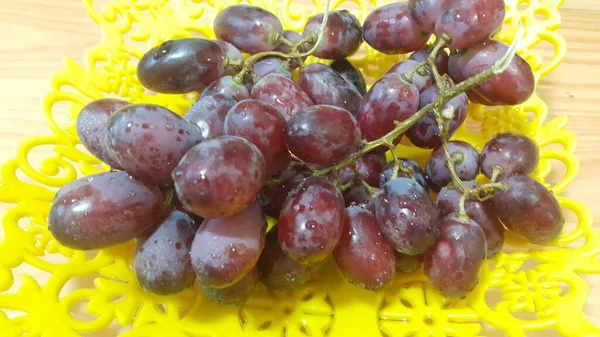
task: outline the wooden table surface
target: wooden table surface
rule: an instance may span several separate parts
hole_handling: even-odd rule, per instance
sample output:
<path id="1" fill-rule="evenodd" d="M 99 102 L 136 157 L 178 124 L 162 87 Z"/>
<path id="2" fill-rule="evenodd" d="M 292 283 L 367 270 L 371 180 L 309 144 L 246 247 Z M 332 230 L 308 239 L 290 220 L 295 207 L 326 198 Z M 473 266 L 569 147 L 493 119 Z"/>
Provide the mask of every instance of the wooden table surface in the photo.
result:
<path id="1" fill-rule="evenodd" d="M 67 55 L 81 62 L 84 50 L 99 41 L 99 28 L 87 17 L 79 0 L 0 0 L 0 163 L 13 157 L 19 140 L 28 136 L 49 134 L 41 116 L 41 98 L 49 89 L 51 73 L 63 67 L 62 58 Z M 567 0 L 561 10 L 562 24 L 560 31 L 568 43 L 568 53 L 563 63 L 539 85 L 538 91 L 550 108 L 550 118 L 561 115 L 569 116 L 568 129 L 575 133 L 579 140 L 576 152 L 582 162 L 579 176 L 563 194 L 586 203 L 591 209 L 596 220 L 596 227 L 600 230 L 600 207 L 596 207 L 600 196 L 600 147 L 596 148 L 600 138 L 600 0 Z M 600 276 L 586 276 L 590 286 L 590 297 L 584 312 L 600 327 Z M 0 209 L 5 210 L 11 205 L 0 205 Z"/>

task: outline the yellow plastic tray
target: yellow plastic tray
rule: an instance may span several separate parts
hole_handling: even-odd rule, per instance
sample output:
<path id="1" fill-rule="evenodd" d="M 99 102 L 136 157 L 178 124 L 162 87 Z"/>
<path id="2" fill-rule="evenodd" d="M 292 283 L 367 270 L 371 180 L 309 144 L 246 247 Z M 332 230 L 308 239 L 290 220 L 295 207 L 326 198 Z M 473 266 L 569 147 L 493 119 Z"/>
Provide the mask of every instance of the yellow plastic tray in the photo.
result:
<path id="1" fill-rule="evenodd" d="M 48 232 L 46 218 L 56 189 L 83 174 L 91 174 L 105 169 L 79 145 L 74 125 L 80 109 L 91 100 L 109 96 L 122 97 L 130 101 L 162 104 L 179 113 L 184 113 L 194 99 L 193 95 L 148 94 L 137 81 L 135 64 L 144 51 L 166 39 L 203 35 L 212 38 L 212 20 L 218 11 L 237 1 L 191 0 L 111 0 L 101 5 L 91 0 L 84 0 L 83 5 L 102 31 L 101 42 L 87 51 L 83 66 L 67 58 L 65 68 L 52 77 L 52 89 L 44 98 L 44 113 L 50 134 L 22 140 L 15 158 L 4 163 L 1 170 L 0 201 L 14 204 L 2 220 L 4 238 L 0 245 L 0 336 L 48 336 L 67 337 L 96 332 L 93 336 L 114 336 L 126 330 L 125 336 L 215 336 L 329 336 L 333 337 L 410 336 L 464 336 L 495 335 L 524 336 L 530 331 L 542 330 L 568 336 L 592 336 L 600 333 L 584 316 L 582 311 L 588 295 L 588 286 L 579 274 L 600 273 L 600 236 L 592 227 L 592 217 L 587 207 L 576 201 L 558 196 L 561 205 L 577 217 L 550 247 L 532 247 L 510 236 L 504 252 L 485 264 L 480 285 L 466 300 L 450 300 L 440 297 L 427 283 L 422 272 L 399 276 L 387 291 L 376 293 L 363 291 L 346 282 L 333 264 L 313 281 L 292 292 L 273 292 L 260 285 L 244 307 L 219 307 L 212 304 L 195 288 L 173 296 L 158 296 L 144 291 L 138 285 L 131 267 L 133 251 L 132 243 L 92 253 L 76 251 L 60 246 Z M 469 123 L 481 126 L 475 135 L 462 128 L 454 138 L 467 140 L 479 148 L 496 132 L 513 130 L 525 133 L 534 138 L 542 148 L 540 165 L 534 176 L 543 183 L 550 173 L 552 160 L 563 162 L 567 169 L 562 181 L 549 187 L 558 194 L 574 179 L 578 171 L 578 160 L 574 153 L 576 137 L 565 129 L 566 116 L 547 121 L 547 105 L 535 95 L 522 106 L 507 108 L 471 107 Z M 507 0 L 507 18 L 499 39 L 509 42 L 514 36 L 519 19 L 525 23 L 527 30 L 520 52 L 533 67 L 538 81 L 558 65 L 566 52 L 565 42 L 556 30 L 560 25 L 558 10 L 562 0 Z M 301 30 L 308 16 L 323 10 L 321 1 L 303 5 L 286 0 L 259 0 L 251 3 L 275 11 L 288 29 Z M 369 76 L 377 77 L 400 57 L 380 55 L 366 46 L 365 52 L 352 60 Z M 362 22 L 370 10 L 387 2 L 355 0 L 333 4 L 352 10 Z M 428 152 L 400 145 L 397 152 L 423 162 Z M 551 59 L 544 59 L 534 46 L 542 40 L 554 45 L 555 53 Z M 46 153 L 41 163 L 32 163 L 27 155 L 33 150 Z M 61 123 L 66 104 L 68 120 Z"/>

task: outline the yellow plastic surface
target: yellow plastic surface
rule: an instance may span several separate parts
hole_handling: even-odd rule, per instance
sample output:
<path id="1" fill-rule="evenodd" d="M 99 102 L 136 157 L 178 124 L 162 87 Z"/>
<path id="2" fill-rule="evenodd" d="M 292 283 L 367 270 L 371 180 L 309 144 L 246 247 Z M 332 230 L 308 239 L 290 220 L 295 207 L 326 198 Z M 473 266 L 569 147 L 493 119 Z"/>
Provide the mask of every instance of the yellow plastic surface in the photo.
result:
<path id="1" fill-rule="evenodd" d="M 486 263 L 478 288 L 464 300 L 448 300 L 439 296 L 425 281 L 422 272 L 399 276 L 386 291 L 378 293 L 363 291 L 345 281 L 333 263 L 313 281 L 292 292 L 273 292 L 260 285 L 244 307 L 219 307 L 212 304 L 195 288 L 173 296 L 156 296 L 138 287 L 132 268 L 133 243 L 91 253 L 70 250 L 59 245 L 48 232 L 46 219 L 55 190 L 82 174 L 86 175 L 105 169 L 79 145 L 74 126 L 78 112 L 89 101 L 109 96 L 122 97 L 130 101 L 162 104 L 179 113 L 184 113 L 194 99 L 193 95 L 165 95 L 146 92 L 137 81 L 135 64 L 144 51 L 166 39 L 203 35 L 212 38 L 212 20 L 216 12 L 236 1 L 192 0 L 112 0 L 99 5 L 96 1 L 84 0 L 83 5 L 102 31 L 102 42 L 88 50 L 82 66 L 67 57 L 65 68 L 52 77 L 52 89 L 45 97 L 43 110 L 50 132 L 46 135 L 23 140 L 14 159 L 4 163 L 1 170 L 0 201 L 15 204 L 2 220 L 4 238 L 0 245 L 0 336 L 47 336 L 66 337 L 104 331 L 92 336 L 114 336 L 123 331 L 125 336 L 215 336 L 299 336 L 366 337 L 386 335 L 390 337 L 455 336 L 479 336 L 494 333 L 517 337 L 536 330 L 555 331 L 564 336 L 591 336 L 600 333 L 583 315 L 582 310 L 588 295 L 588 286 L 579 274 L 600 273 L 600 236 L 592 227 L 591 213 L 584 204 L 562 197 L 558 198 L 564 209 L 575 216 L 559 239 L 548 247 L 532 247 L 511 235 L 503 253 Z M 579 162 L 574 153 L 576 137 L 565 129 L 566 116 L 546 121 L 548 106 L 535 94 L 527 103 L 517 107 L 485 108 L 474 105 L 470 111 L 470 124 L 480 125 L 479 132 L 471 133 L 464 127 L 454 138 L 467 140 L 479 148 L 495 133 L 508 130 L 522 132 L 534 138 L 542 148 L 540 165 L 534 175 L 542 182 L 551 174 L 553 161 L 563 162 L 567 172 L 559 182 L 548 186 L 558 194 L 577 176 Z M 566 51 L 565 41 L 556 30 L 560 25 L 558 10 L 562 0 L 507 0 L 507 19 L 499 39 L 510 42 L 520 19 L 528 28 L 520 52 L 534 68 L 537 80 L 541 79 L 559 64 Z M 251 3 L 273 10 L 289 29 L 301 30 L 306 19 L 316 11 L 322 12 L 322 2 L 314 0 L 314 7 L 293 3 L 289 0 L 258 0 Z M 366 52 L 353 59 L 370 77 L 377 77 L 399 58 L 380 54 L 366 46 Z M 352 9 L 362 22 L 370 10 L 387 2 L 355 0 L 333 4 Z M 397 152 L 423 162 L 428 152 L 401 145 Z M 544 40 L 555 46 L 555 55 L 545 60 L 534 46 Z"/>

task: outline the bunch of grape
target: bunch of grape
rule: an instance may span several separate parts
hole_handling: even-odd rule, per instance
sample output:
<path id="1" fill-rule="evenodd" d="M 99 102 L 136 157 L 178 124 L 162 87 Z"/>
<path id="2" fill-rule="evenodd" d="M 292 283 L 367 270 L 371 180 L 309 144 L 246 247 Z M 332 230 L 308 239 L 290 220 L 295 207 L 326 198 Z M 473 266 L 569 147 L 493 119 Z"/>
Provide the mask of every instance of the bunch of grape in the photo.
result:
<path id="1" fill-rule="evenodd" d="M 155 104 L 133 104 L 115 99 L 101 99 L 88 104 L 80 113 L 76 127 L 83 145 L 113 170 L 77 180 L 58 190 L 49 217 L 49 228 L 60 244 L 77 249 L 99 249 L 136 239 L 134 268 L 141 287 L 158 294 L 171 294 L 193 285 L 196 279 L 207 296 L 220 304 L 240 304 L 246 300 L 259 280 L 271 289 L 284 290 L 306 283 L 332 254 L 347 280 L 366 289 L 383 290 L 398 273 L 412 272 L 422 267 L 434 287 L 445 296 L 463 297 L 476 286 L 481 263 L 501 251 L 506 228 L 537 244 L 549 243 L 560 234 L 565 223 L 557 200 L 545 187 L 527 176 L 537 167 L 538 149 L 533 140 L 518 134 L 498 134 L 479 152 L 466 142 L 448 140 L 465 120 L 469 101 L 490 105 L 522 104 L 534 91 L 534 79 L 531 67 L 508 46 L 489 38 L 501 26 L 505 9 L 503 0 L 413 0 L 386 5 L 373 11 L 362 24 L 347 10 L 326 11 L 309 19 L 302 34 L 284 30 L 277 16 L 261 8 L 239 4 L 224 9 L 213 22 L 217 40 L 194 38 L 167 41 L 147 52 L 138 64 L 138 79 L 148 89 L 163 93 L 200 92 L 199 98 L 183 117 Z M 346 59 L 358 50 L 363 41 L 386 54 L 413 54 L 393 66 L 367 90 L 363 75 Z M 386 163 L 386 151 L 394 148 L 404 134 L 413 145 L 433 150 L 424 170 L 413 160 L 398 158 Z M 333 62 L 303 64 L 309 54 Z M 267 216 L 278 219 L 277 226 L 267 233 Z M 488 178 L 482 186 L 474 182 L 480 172 Z M 435 33 L 435 43 L 427 45 Z"/>

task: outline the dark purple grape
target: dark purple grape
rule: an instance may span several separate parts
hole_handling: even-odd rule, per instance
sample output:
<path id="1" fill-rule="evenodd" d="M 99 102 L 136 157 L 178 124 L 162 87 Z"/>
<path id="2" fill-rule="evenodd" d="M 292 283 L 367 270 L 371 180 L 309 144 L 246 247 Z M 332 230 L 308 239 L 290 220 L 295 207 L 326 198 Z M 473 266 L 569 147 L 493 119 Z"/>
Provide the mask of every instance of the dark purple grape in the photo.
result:
<path id="1" fill-rule="evenodd" d="M 241 53 L 236 47 L 229 43 L 225 41 L 219 40 L 214 40 L 214 42 L 218 44 L 221 48 L 227 57 L 229 62 L 240 62 L 244 61 L 243 55 Z M 240 67 L 239 67 L 229 65 L 225 67 L 224 75 L 235 75 L 240 71 Z"/>
<path id="2" fill-rule="evenodd" d="M 490 201 L 481 202 L 472 197 L 465 201 L 465 210 L 467 215 L 481 227 L 485 234 L 487 245 L 487 259 L 492 258 L 500 252 L 504 243 L 504 233 L 505 229 L 499 220 L 492 207 Z M 463 191 L 446 185 L 438 194 L 437 203 L 439 209 L 442 217 L 452 213 L 460 212 L 459 201 Z M 470 188 L 477 188 L 475 181 L 466 181 L 465 184 Z"/>
<path id="3" fill-rule="evenodd" d="M 515 55 L 507 70 L 484 82 L 470 92 L 477 94 L 481 99 L 481 104 L 490 105 L 515 105 L 523 103 L 533 94 L 535 87 L 535 77 L 530 65 L 520 55 Z M 508 46 L 500 42 L 492 40 L 488 40 L 471 48 L 464 54 L 458 57 L 453 67 L 461 73 L 459 75 L 455 74 L 452 78 L 456 77 L 469 78 L 490 68 L 508 52 Z"/>
<path id="4" fill-rule="evenodd" d="M 297 32 L 289 30 L 285 30 L 283 33 L 283 37 L 290 42 L 294 44 L 299 43 L 302 39 L 302 35 Z M 289 55 L 292 51 L 290 47 L 282 42 L 275 50 Z M 298 59 L 295 59 L 290 61 L 290 67 L 293 69 L 297 68 L 301 65 Z M 302 53 L 307 52 L 311 47 L 305 44 L 304 44 L 296 51 Z M 306 57 L 302 58 L 306 60 Z"/>
<path id="5" fill-rule="evenodd" d="M 428 114 L 421 119 L 406 132 L 406 135 L 413 144 L 418 147 L 432 149 L 442 145 L 442 141 L 438 124 L 435 118 L 432 114 Z M 466 94 L 461 93 L 446 103 L 442 109 L 451 109 L 453 118 L 449 121 L 449 128 L 447 134 L 449 139 L 464 122 L 467 116 L 468 104 L 468 98 Z M 419 109 L 433 102 L 439 98 L 439 91 L 436 85 L 432 85 L 420 94 Z"/>
<path id="6" fill-rule="evenodd" d="M 480 162 L 482 173 L 491 179 L 493 175 L 493 169 L 496 165 L 502 168 L 502 173 L 498 175 L 498 179 L 508 176 L 520 174 L 521 175 L 527 175 L 533 172 L 537 167 L 539 160 L 539 150 L 537 144 L 531 139 L 523 135 L 511 133 L 501 133 L 494 136 L 491 140 L 487 142 L 481 154 Z"/>
<path id="7" fill-rule="evenodd" d="M 375 49 L 385 54 L 402 54 L 415 51 L 425 47 L 431 35 L 420 28 L 410 14 L 408 3 L 404 2 L 397 2 L 382 6 L 377 8 L 368 15 L 363 24 L 363 37 L 368 44 Z"/>
<path id="8" fill-rule="evenodd" d="M 196 277 L 191 265 L 190 250 L 193 238 L 197 228 L 194 220 L 185 213 L 175 210 L 163 221 L 155 231 L 148 236 L 138 239 L 136 252 L 134 260 L 134 268 L 138 282 L 146 290 L 159 294 L 171 294 L 179 292 L 193 285 Z"/>
<path id="9" fill-rule="evenodd" d="M 106 126 L 110 116 L 119 109 L 130 104 L 128 102 L 118 99 L 112 99 L 109 98 L 92 101 L 83 108 L 78 116 L 76 124 L 76 128 L 78 136 L 83 146 L 93 155 L 113 168 L 113 169 L 122 170 L 122 168 L 107 147 L 107 128 Z"/>
<path id="10" fill-rule="evenodd" d="M 415 256 L 403 254 L 396 251 L 396 259 L 395 268 L 397 273 L 409 273 L 414 272 L 418 270 L 422 267 L 424 258 L 424 254 L 414 255 Z"/>
<path id="11" fill-rule="evenodd" d="M 169 40 L 147 52 L 138 63 L 137 70 L 138 79 L 143 86 L 151 90 L 162 93 L 184 93 L 194 91 L 200 91 L 206 86 L 223 75 L 225 71 L 225 53 L 218 44 L 213 41 L 196 38 L 185 38 L 187 39 Z"/>
<path id="12" fill-rule="evenodd" d="M 342 235 L 334 251 L 334 257 L 341 271 L 350 282 L 356 285 L 369 290 L 381 290 L 390 284 L 395 276 L 395 267 L 396 259 L 394 249 L 384 238 L 379 230 L 376 218 L 371 212 L 359 207 L 350 207 L 345 210 Z"/>
<path id="13" fill-rule="evenodd" d="M 251 94 L 252 98 L 258 99 L 272 106 L 280 112 L 287 121 L 292 115 L 305 108 L 313 105 L 312 99 L 293 81 L 279 74 L 269 74 L 256 83 L 252 89 Z"/>
<path id="14" fill-rule="evenodd" d="M 223 94 L 228 95 L 239 101 L 246 99 L 250 97 L 248 89 L 242 84 L 235 83 L 232 76 L 225 76 L 216 80 L 207 86 L 201 94 L 200 98 L 217 94 Z"/>
<path id="15" fill-rule="evenodd" d="M 359 48 L 362 43 L 361 25 L 357 18 L 352 14 L 346 10 L 336 10 L 329 13 L 327 24 L 323 38 L 319 46 L 316 50 L 313 55 L 320 58 L 334 60 L 343 59 L 355 53 Z M 304 28 L 302 36 L 306 37 L 311 33 L 319 36 L 324 15 L 325 14 L 321 13 L 310 18 Z"/>
<path id="16" fill-rule="evenodd" d="M 419 92 L 416 86 L 407 82 L 398 74 L 387 74 L 374 83 L 365 97 L 359 110 L 357 119 L 361 131 L 362 137 L 368 141 L 372 141 L 382 137 L 394 129 L 395 126 L 394 121 L 402 122 L 418 111 L 419 99 Z"/>
<path id="17" fill-rule="evenodd" d="M 281 21 L 272 13 L 262 8 L 243 4 L 227 6 L 215 17 L 213 24 L 214 31 L 217 38 L 230 43 L 243 52 L 254 54 L 266 51 L 272 51 L 279 45 L 281 37 L 283 33 L 283 27 Z"/>
<path id="18" fill-rule="evenodd" d="M 237 282 L 247 274 L 255 265 L 265 245 L 267 223 L 259 205 L 255 202 L 235 215 L 212 219 L 205 219 L 195 235 L 190 252 L 193 268 L 199 281 L 203 286 L 219 288 L 229 286 Z"/>
<path id="19" fill-rule="evenodd" d="M 211 138 L 224 135 L 224 124 L 227 113 L 237 102 L 234 98 L 228 95 L 220 94 L 217 94 L 201 98 L 191 106 L 188 112 L 182 118 L 195 124 L 200 128 L 203 138 Z"/>
<path id="20" fill-rule="evenodd" d="M 238 136 L 246 139 L 253 143 L 262 152 L 267 168 L 267 175 L 272 175 L 279 174 L 282 170 L 286 168 L 291 158 L 286 147 L 285 138 L 287 125 L 285 120 L 279 112 L 269 105 L 261 101 L 253 99 L 248 99 L 238 103 L 228 112 L 225 122 L 225 134 L 233 136 Z"/>
<path id="21" fill-rule="evenodd" d="M 360 132 L 355 119 L 347 110 L 329 105 L 315 105 L 299 111 L 289 119 L 285 141 L 289 150 L 298 158 L 304 162 L 317 165 L 328 166 L 340 162 L 360 149 L 361 141 Z"/>
<path id="22" fill-rule="evenodd" d="M 361 184 L 353 184 L 344 194 L 345 207 L 351 207 L 355 206 L 363 208 L 375 214 L 375 200 L 367 190 L 365 186 Z"/>
<path id="23" fill-rule="evenodd" d="M 278 74 L 288 78 L 288 79 L 292 80 L 292 75 L 291 70 L 286 67 L 283 59 L 276 57 L 266 57 L 257 62 L 253 66 L 253 71 L 256 76 L 260 79 L 270 74 Z M 255 83 L 251 74 L 247 73 L 244 77 L 244 83 L 246 87 L 250 90 L 253 88 Z"/>
<path id="24" fill-rule="evenodd" d="M 349 111 L 355 117 L 362 101 L 362 96 L 355 87 L 355 86 L 347 81 L 340 75 L 327 65 L 314 62 L 300 69 L 298 83 L 301 88 L 306 92 L 315 104 L 327 105 L 331 105 L 339 107 Z"/>
<path id="25" fill-rule="evenodd" d="M 405 173 L 399 169 L 397 173 L 397 178 L 412 178 L 427 191 L 429 191 L 428 179 L 425 173 L 419 164 L 414 161 L 410 159 L 402 158 L 398 158 L 401 162 L 401 167 L 412 170 L 412 176 Z M 382 186 L 391 180 L 392 174 L 393 174 L 394 162 L 390 162 L 385 165 L 380 175 L 379 186 Z"/>
<path id="26" fill-rule="evenodd" d="M 439 235 L 425 255 L 424 266 L 425 275 L 436 290 L 444 296 L 455 298 L 464 298 L 478 283 L 481 266 L 486 256 L 486 241 L 482 229 L 472 220 L 460 218 L 455 214 L 451 214 L 442 220 L 439 227 Z"/>
<path id="27" fill-rule="evenodd" d="M 474 180 L 479 172 L 479 155 L 474 147 L 463 141 L 450 141 L 448 144 L 449 152 L 451 156 L 457 153 L 462 154 L 462 161 L 455 163 L 454 167 L 458 177 L 462 180 Z M 453 179 L 448 168 L 446 156 L 443 147 L 440 146 L 433 151 L 426 165 L 426 172 L 431 182 L 438 190 L 442 187 L 446 186 Z"/>
<path id="28" fill-rule="evenodd" d="M 476 44 L 489 38 L 491 34 L 497 30 L 501 25 L 504 19 L 506 10 L 504 0 L 462 0 L 458 1 L 454 1 L 450 4 L 438 15 L 435 24 L 435 35 L 439 37 L 445 34 L 451 39 L 447 48 L 460 49 L 471 48 Z"/>
<path id="29" fill-rule="evenodd" d="M 182 118 L 173 112 L 161 106 L 149 104 L 135 104 L 124 107 L 111 116 L 107 125 L 108 131 L 107 144 L 111 152 L 117 156 L 119 162 L 124 169 L 137 179 L 145 182 L 165 184 L 172 184 L 170 173 L 187 151 L 203 139 L 201 131 L 198 126 Z"/>
<path id="30" fill-rule="evenodd" d="M 411 16 L 419 27 L 424 31 L 431 33 L 434 33 L 435 29 L 435 24 L 438 17 L 452 2 L 456 2 L 456 0 L 409 0 L 408 4 Z"/>
<path id="31" fill-rule="evenodd" d="M 386 158 L 385 154 L 379 153 L 369 153 L 359 158 L 356 162 L 356 167 L 361 179 L 366 182 L 371 186 L 378 187 L 380 182 L 380 176 L 386 163 Z"/>
<path id="32" fill-rule="evenodd" d="M 186 209 L 205 218 L 210 218 L 233 215 L 244 209 L 254 201 L 266 178 L 266 167 L 264 159 L 259 149 L 248 141 L 242 138 L 231 136 L 221 136 L 206 140 L 193 147 L 182 159 L 173 171 L 172 176 L 178 197 Z"/>
<path id="33" fill-rule="evenodd" d="M 426 190 L 419 184 L 410 178 L 398 178 L 388 182 L 381 187 L 381 192 L 375 195 L 375 201 L 377 221 L 383 235 L 398 252 L 409 255 L 415 255 L 422 254 L 432 243 L 438 232 L 438 218 L 439 212 L 433 201 L 429 197 Z"/>
<path id="34" fill-rule="evenodd" d="M 258 273 L 256 268 L 252 268 L 244 277 L 235 283 L 227 287 L 221 288 L 201 287 L 204 294 L 213 302 L 219 305 L 225 306 L 228 305 L 239 306 L 245 303 L 252 293 L 258 281 Z"/>
<path id="35" fill-rule="evenodd" d="M 257 264 L 259 276 L 259 280 L 269 288 L 275 290 L 289 290 L 305 283 L 322 267 L 324 260 L 313 264 L 302 264 L 293 260 L 287 255 L 282 250 L 278 240 L 278 232 L 277 228 L 273 228 L 267 235 L 266 245 Z"/>
<path id="36" fill-rule="evenodd" d="M 298 184 L 293 182 L 296 180 L 306 178 L 310 173 L 305 166 L 289 166 L 281 174 L 282 178 L 287 179 L 284 183 L 272 186 L 265 186 L 259 194 L 257 199 L 265 213 L 266 214 L 274 218 L 279 218 L 280 212 L 288 195 L 295 187 Z"/>
<path id="37" fill-rule="evenodd" d="M 404 75 L 408 74 L 413 71 L 412 79 L 412 83 L 417 86 L 418 90 L 421 92 L 433 84 L 433 78 L 431 74 L 427 72 L 427 75 L 422 75 L 417 72 L 413 72 L 416 67 L 419 65 L 419 62 L 407 59 L 399 62 L 393 65 L 385 74 L 395 73 L 397 74 Z"/>
<path id="38" fill-rule="evenodd" d="M 77 180 L 65 185 L 58 191 L 51 208 L 48 219 L 49 229 L 56 240 L 66 247 L 84 250 L 99 249 L 119 244 L 131 240 L 148 230 L 155 227 L 167 215 L 162 205 L 165 200 L 164 194 L 157 188 L 147 186 L 136 180 L 125 172 L 104 172 Z"/>
<path id="39" fill-rule="evenodd" d="M 341 193 L 330 183 L 323 179 L 313 178 L 308 178 L 294 189 L 287 198 L 281 211 L 278 224 L 278 237 L 282 250 L 295 261 L 305 264 L 315 263 L 324 259 L 333 251 L 341 235 L 344 212 L 344 202 Z"/>
<path id="40" fill-rule="evenodd" d="M 559 204 L 554 194 L 541 184 L 528 176 L 516 175 L 506 178 L 500 181 L 508 184 L 508 189 L 506 192 L 496 193 L 490 202 L 494 208 L 495 212 L 502 222 L 507 228 L 521 235 L 534 244 L 547 244 L 557 239 L 564 227 L 565 219 Z"/>
<path id="41" fill-rule="evenodd" d="M 436 67 L 438 71 L 441 75 L 448 73 L 448 69 L 449 55 L 445 50 L 441 49 L 439 51 L 435 61 Z M 410 55 L 409 59 L 416 61 L 420 63 L 425 61 L 431 55 L 425 50 L 418 50 Z M 431 71 L 429 67 L 427 68 Z"/>
<path id="42" fill-rule="evenodd" d="M 354 85 L 361 95 L 365 95 L 367 91 L 366 88 L 366 83 L 363 76 L 361 72 L 353 66 L 351 62 L 346 59 L 341 59 L 333 62 L 330 66 L 333 70 L 340 74 L 345 80 Z"/>

